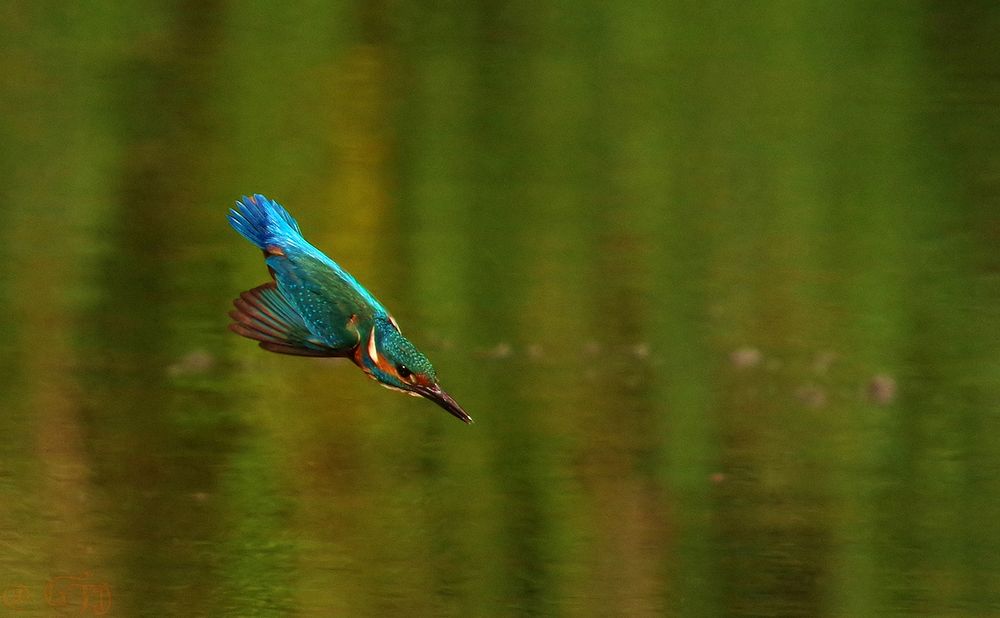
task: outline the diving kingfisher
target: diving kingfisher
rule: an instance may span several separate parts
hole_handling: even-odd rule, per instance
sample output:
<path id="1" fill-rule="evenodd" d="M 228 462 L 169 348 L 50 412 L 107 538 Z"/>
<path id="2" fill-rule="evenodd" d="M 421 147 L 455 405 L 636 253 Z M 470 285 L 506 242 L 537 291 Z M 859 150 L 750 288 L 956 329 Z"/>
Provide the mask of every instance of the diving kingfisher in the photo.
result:
<path id="1" fill-rule="evenodd" d="M 235 308 L 229 315 L 234 321 L 229 327 L 233 332 L 259 342 L 259 347 L 272 352 L 300 356 L 349 358 L 370 377 L 386 387 L 429 399 L 463 422 L 471 423 L 472 419 L 440 385 L 432 364 L 401 332 L 396 321 L 376 298 L 335 262 L 305 240 L 295 219 L 278 203 L 259 194 L 244 196 L 229 213 L 228 220 L 234 229 L 263 251 L 266 264 L 273 280 L 242 293 L 233 302 Z"/>

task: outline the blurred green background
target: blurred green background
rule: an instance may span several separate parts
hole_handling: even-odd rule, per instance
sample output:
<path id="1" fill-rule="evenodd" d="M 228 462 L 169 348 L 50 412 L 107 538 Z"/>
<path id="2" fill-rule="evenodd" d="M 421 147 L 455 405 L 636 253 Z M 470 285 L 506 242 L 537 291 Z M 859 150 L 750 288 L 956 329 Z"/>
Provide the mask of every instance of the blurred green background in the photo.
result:
<path id="1" fill-rule="evenodd" d="M 123 616 L 645 616 L 999 616 L 1000 592 L 1000 10 L 995 2 L 300 2 L 38 2 L 0 1 L 0 393 L 0 601 L 7 615 L 44 615 L 67 610 Z M 310 239 L 370 287 L 432 359 L 445 385 L 478 422 L 466 427 L 431 404 L 380 389 L 349 364 L 271 355 L 225 330 L 230 299 L 268 278 L 259 253 L 228 227 L 224 215 L 235 198 L 262 192 L 288 206 Z M 53 577 L 76 578 L 67 595 L 52 597 Z"/>

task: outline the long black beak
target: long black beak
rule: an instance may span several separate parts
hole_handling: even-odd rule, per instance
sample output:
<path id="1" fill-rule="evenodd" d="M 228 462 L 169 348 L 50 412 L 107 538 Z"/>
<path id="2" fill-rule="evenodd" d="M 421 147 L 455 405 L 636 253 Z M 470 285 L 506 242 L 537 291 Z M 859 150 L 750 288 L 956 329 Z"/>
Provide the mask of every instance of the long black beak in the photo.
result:
<path id="1" fill-rule="evenodd" d="M 452 397 L 439 386 L 435 384 L 432 386 L 419 388 L 417 391 L 420 395 L 434 402 L 452 415 L 466 423 L 472 423 L 473 420 Z"/>

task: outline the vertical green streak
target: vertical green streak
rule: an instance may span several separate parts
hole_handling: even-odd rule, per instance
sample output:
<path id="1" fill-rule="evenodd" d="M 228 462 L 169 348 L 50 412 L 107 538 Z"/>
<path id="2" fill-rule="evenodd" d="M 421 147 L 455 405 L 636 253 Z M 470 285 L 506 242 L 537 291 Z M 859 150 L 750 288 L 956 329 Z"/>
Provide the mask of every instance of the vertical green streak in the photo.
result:
<path id="1" fill-rule="evenodd" d="M 220 515 L 218 473 L 233 450 L 232 436 L 241 426 L 228 414 L 215 318 L 222 305 L 209 255 L 202 250 L 207 239 L 216 237 L 212 227 L 201 223 L 217 123 L 208 101 L 212 90 L 222 14 L 219 6 L 179 3 L 162 13 L 144 15 L 161 36 L 137 45 L 105 69 L 113 97 L 105 116 L 120 150 L 118 185 L 108 192 L 114 207 L 102 229 L 102 243 L 108 250 L 101 266 L 90 275 L 98 296 L 85 318 L 88 327 L 81 343 L 88 356 L 87 395 L 89 441 L 95 464 L 95 481 L 105 488 L 111 535 L 129 541 L 115 557 L 117 609 L 125 613 L 181 613 L 219 609 L 224 569 L 205 549 L 226 538 Z M 192 355 L 208 360 L 192 367 L 181 360 Z"/>
<path id="2" fill-rule="evenodd" d="M 918 359 L 928 380 L 919 401 L 926 420 L 925 445 L 928 473 L 942 471 L 934 489 L 950 507 L 948 546 L 939 551 L 934 580 L 959 598 L 947 605 L 955 611 L 987 616 L 1000 601 L 1000 566 L 995 559 L 1000 542 L 997 528 L 986 523 L 1000 518 L 1000 484 L 997 475 L 989 473 L 998 448 L 998 382 L 1000 378 L 996 332 L 1000 316 L 996 214 L 998 202 L 993 173 L 1000 154 L 995 138 L 997 121 L 993 104 L 983 104 L 984 93 L 997 93 L 996 81 L 987 77 L 998 59 L 997 47 L 987 44 L 999 14 L 994 6 L 974 11 L 949 6 L 925 31 L 924 44 L 928 60 L 924 93 L 932 99 L 919 123 L 925 140 L 925 173 L 932 174 L 942 189 L 935 202 L 948 205 L 951 216 L 934 219 L 934 229 L 954 234 L 959 241 L 942 239 L 921 257 L 927 273 L 913 284 L 923 311 L 912 323 L 914 343 L 907 358 Z M 941 390 L 946 390 L 958 400 L 946 403 Z M 933 95 L 949 92 L 947 100 Z"/>
<path id="3" fill-rule="evenodd" d="M 460 363 L 477 347 L 492 345 L 478 326 L 486 321 L 497 324 L 493 332 L 512 334 L 516 329 L 516 302 L 521 286 L 517 276 L 526 262 L 515 248 L 523 245 L 509 206 L 511 185 L 502 181 L 512 172 L 509 158 L 496 151 L 506 133 L 517 128 L 496 104 L 499 84 L 512 75 L 492 73 L 485 56 L 490 49 L 475 45 L 482 28 L 488 27 L 487 15 L 468 10 L 450 9 L 421 16 L 428 27 L 423 32 L 405 31 L 406 57 L 413 58 L 411 82 L 413 93 L 403 107 L 409 111 L 401 116 L 409 130 L 401 134 L 400 202 L 413 229 L 410 265 L 413 269 L 413 290 L 419 290 L 425 329 L 444 332 L 458 353 L 436 355 L 438 367 L 451 367 L 445 379 L 456 395 L 485 375 L 488 390 L 463 402 L 475 415 L 479 409 L 485 417 L 472 430 L 484 427 L 488 435 L 501 431 L 502 441 L 477 442 L 489 457 L 476 465 L 477 475 L 498 490 L 484 505 L 455 505 L 436 511 L 440 515 L 459 514 L 458 528 L 474 532 L 475 540 L 470 539 L 439 555 L 448 570 L 434 573 L 439 594 L 458 594 L 458 605 L 475 614 L 484 610 L 483 601 L 495 608 L 517 608 L 518 613 L 537 613 L 547 578 L 539 553 L 546 524 L 531 472 L 536 455 L 518 424 L 524 405 L 509 406 L 507 419 L 485 405 L 502 394 L 519 390 L 513 377 L 480 362 L 481 375 Z M 487 497 L 463 480 L 451 490 Z M 444 460 L 458 462 L 473 450 L 456 444 L 457 452 Z M 471 593 L 481 603 L 469 605 L 462 597 Z M 442 469 L 442 474 L 454 475 L 459 468 L 452 465 Z M 439 535 L 447 532 L 440 524 L 430 524 Z M 513 261 L 497 261 L 496 256 L 513 257 Z M 487 280 L 493 283 L 485 288 L 477 283 Z M 460 564 L 456 557 L 464 555 L 466 564 Z"/>
<path id="4" fill-rule="evenodd" d="M 1 421 L 0 459 L 4 461 L 0 490 L 0 544 L 5 547 L 0 573 L 0 588 L 24 584 L 37 601 L 46 581 L 57 574 L 91 571 L 107 579 L 108 538 L 100 527 L 101 493 L 91 480 L 85 412 L 79 402 L 81 366 L 87 362 L 75 345 L 79 331 L 87 326 L 77 310 L 89 291 L 83 280 L 95 257 L 93 229 L 101 217 L 109 163 L 102 121 L 103 91 L 93 79 L 114 47 L 101 10 L 87 15 L 69 6 L 50 10 L 32 5 L 9 4 L 0 9 L 0 35 L 6 43 L 1 63 L 6 82 L 0 97 L 0 163 L 7 172 L 0 193 L 0 239 L 5 267 L 0 275 L 0 390 L 7 405 Z"/>
<path id="5" fill-rule="evenodd" d="M 634 426 L 645 436 L 646 465 L 652 465 L 663 492 L 650 515 L 662 530 L 655 542 L 659 550 L 653 605 L 638 605 L 649 613 L 680 611 L 687 615 L 720 615 L 716 533 L 712 527 L 712 487 L 707 479 L 717 470 L 711 393 L 712 359 L 702 324 L 710 305 L 705 285 L 710 228 L 705 224 L 713 209 L 698 192 L 706 172 L 703 149 L 708 147 L 701 132 L 706 108 L 694 90 L 704 66 L 690 60 L 691 46 L 684 33 L 704 26 L 681 8 L 643 3 L 617 6 L 607 11 L 608 49 L 597 55 L 603 132 L 607 150 L 601 175 L 614 179 L 604 209 L 603 228 L 628 234 L 600 249 L 603 260 L 619 266 L 600 278 L 604 310 L 595 317 L 595 326 L 620 313 L 622 300 L 630 299 L 622 324 L 640 320 L 619 344 L 649 346 L 651 359 L 629 358 L 625 375 L 639 375 L 650 384 L 641 392 L 647 418 Z M 611 411 L 621 406 L 609 401 Z"/>

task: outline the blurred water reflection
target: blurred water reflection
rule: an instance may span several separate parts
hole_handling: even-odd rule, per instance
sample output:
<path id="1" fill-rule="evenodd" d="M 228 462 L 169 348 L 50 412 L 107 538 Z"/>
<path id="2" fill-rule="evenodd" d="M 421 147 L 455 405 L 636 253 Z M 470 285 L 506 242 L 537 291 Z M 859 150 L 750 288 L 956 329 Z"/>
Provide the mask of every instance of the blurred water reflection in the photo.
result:
<path id="1" fill-rule="evenodd" d="M 445 7 L 383 3 L 280 5 L 121 2 L 99 7 L 12 2 L 0 5 L 0 121 L 1 211 L 0 386 L 7 404 L 0 429 L 0 603 L 18 615 L 50 615 L 54 590 L 76 585 L 64 603 L 95 614 L 109 589 L 112 615 L 995 615 L 1000 607 L 1000 422 L 1000 218 L 998 214 L 1000 12 L 989 3 L 864 5 L 623 3 L 474 3 Z M 258 190 L 286 203 L 311 238 L 371 288 L 434 361 L 447 387 L 478 421 L 466 428 L 431 405 L 378 389 L 345 364 L 268 355 L 224 330 L 230 299 L 267 277 L 259 258 L 224 222 L 232 199 Z"/>

